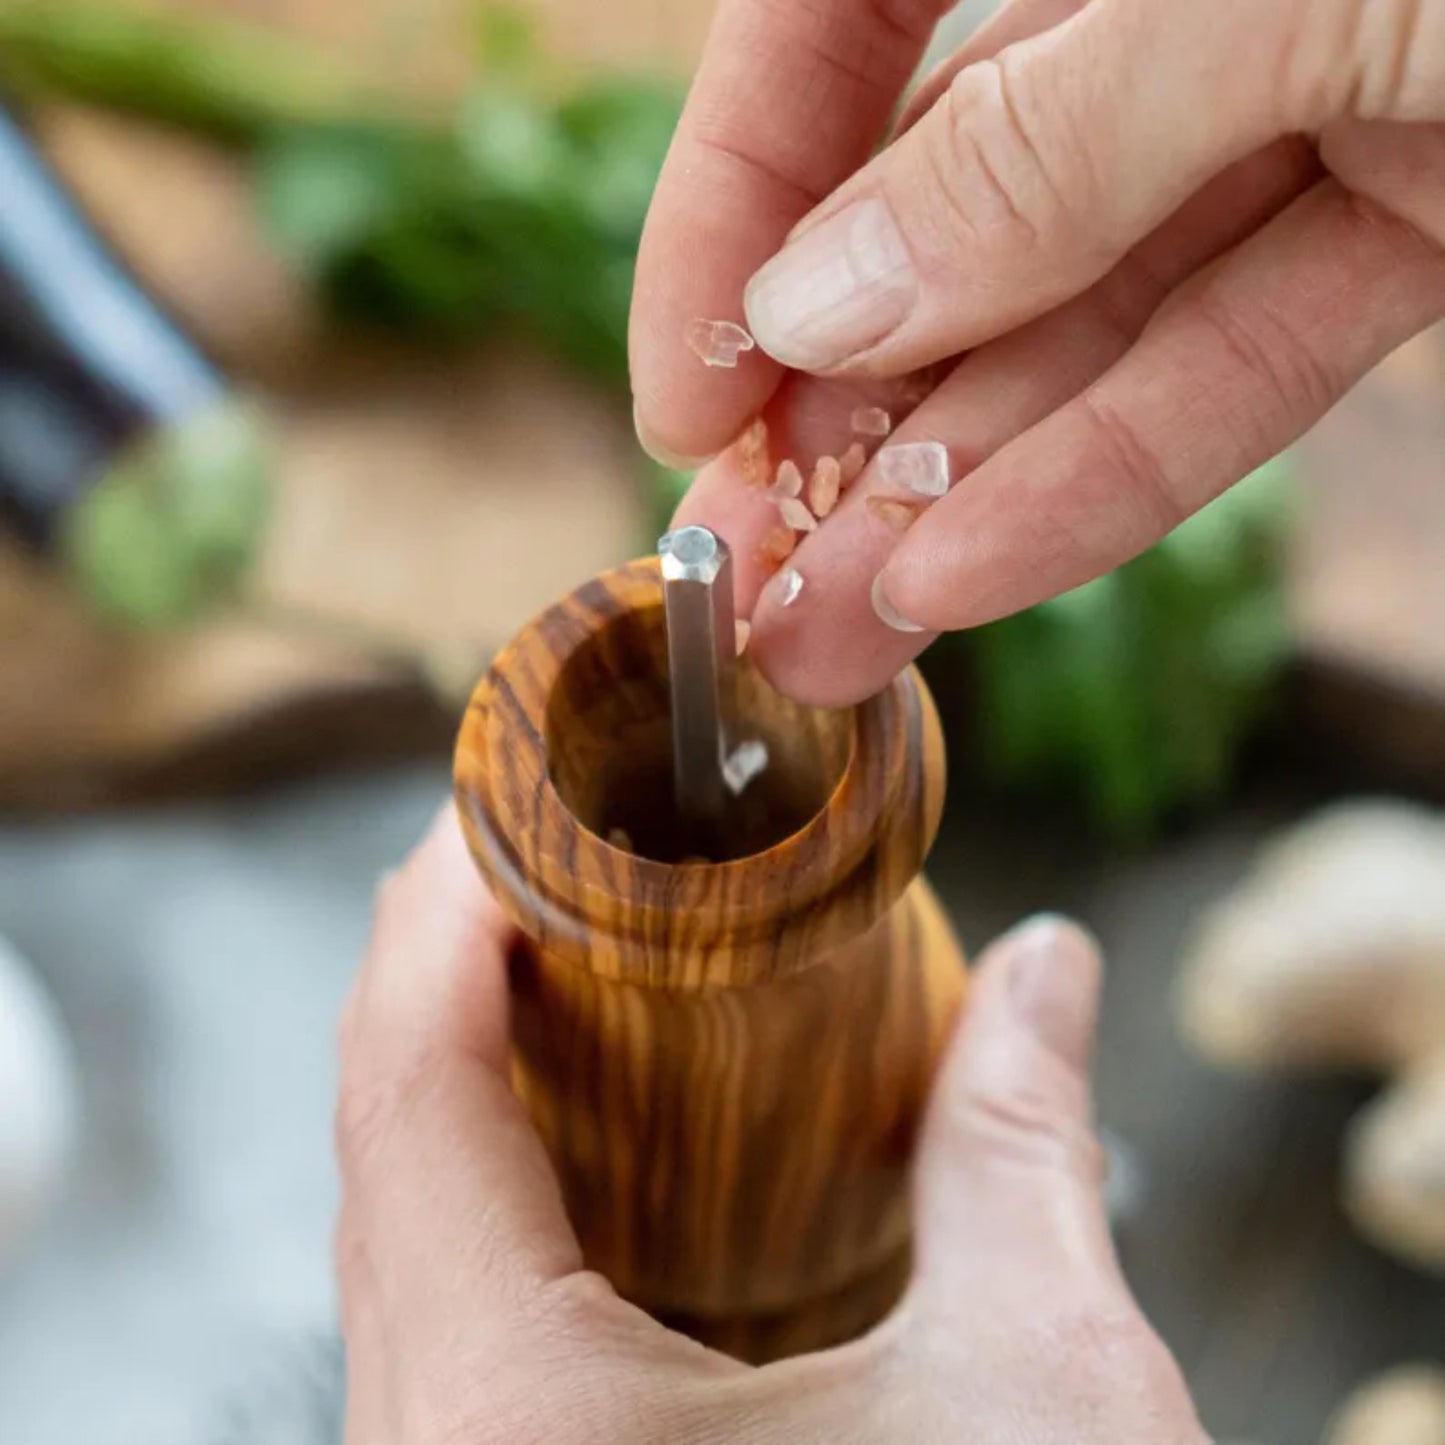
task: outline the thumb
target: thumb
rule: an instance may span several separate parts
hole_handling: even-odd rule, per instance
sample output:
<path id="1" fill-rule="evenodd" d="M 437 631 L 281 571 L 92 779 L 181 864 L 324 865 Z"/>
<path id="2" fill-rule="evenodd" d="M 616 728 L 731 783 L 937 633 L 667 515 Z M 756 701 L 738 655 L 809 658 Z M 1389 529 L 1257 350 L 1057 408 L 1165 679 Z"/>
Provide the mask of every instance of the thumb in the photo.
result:
<path id="1" fill-rule="evenodd" d="M 1296 104 L 1279 76 L 1293 50 L 1305 49 L 1301 72 L 1324 67 L 1328 46 L 1300 39 L 1299 6 L 1260 0 L 1094 0 L 1062 23 L 959 70 L 924 116 L 795 229 L 784 249 L 754 276 L 745 294 L 748 325 L 762 349 L 789 366 L 817 373 L 849 368 L 889 376 L 939 361 L 1030 320 L 1089 287 L 1211 177 L 1289 129 L 1304 128 L 1329 88 L 1298 83 Z"/>
<path id="2" fill-rule="evenodd" d="M 1063 1295 L 1088 1300 L 1122 1291 L 1102 1198 L 1102 1154 L 1093 1134 L 1089 1074 L 1101 974 L 1097 948 L 1077 926 L 1046 915 L 1026 923 L 990 948 L 980 963 L 966 1013 L 938 1081 L 922 1143 L 916 1187 L 917 1293 L 923 1303 L 952 1314 L 979 1304 L 992 1315 L 1053 1315 Z"/>
<path id="3" fill-rule="evenodd" d="M 508 1079 L 507 962 L 515 936 L 471 864 L 453 806 L 446 806 L 426 840 L 379 892 L 369 950 L 341 1024 L 341 1085 L 336 1130 L 344 1195 L 341 1264 L 344 1313 L 369 1305 L 406 1320 L 420 1356 L 428 1329 L 446 1330 L 461 1317 L 514 1323 L 538 1289 L 581 1268 L 580 1250 L 566 1218 L 556 1175 Z"/>

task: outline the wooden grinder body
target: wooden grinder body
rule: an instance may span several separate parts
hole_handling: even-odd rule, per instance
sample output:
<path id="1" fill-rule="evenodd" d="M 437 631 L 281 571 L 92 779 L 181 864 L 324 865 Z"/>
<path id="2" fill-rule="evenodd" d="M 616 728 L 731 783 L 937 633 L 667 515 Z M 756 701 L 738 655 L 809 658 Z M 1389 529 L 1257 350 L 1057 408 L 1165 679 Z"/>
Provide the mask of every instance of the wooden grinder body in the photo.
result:
<path id="1" fill-rule="evenodd" d="M 516 1085 L 553 1158 L 587 1259 L 629 1299 L 711 1344 L 757 1360 L 852 1337 L 887 1312 L 906 1279 L 909 1227 L 907 1167 L 934 1065 L 963 989 L 962 955 L 919 869 L 937 828 L 944 778 L 941 734 L 930 698 L 912 670 L 876 699 L 844 713 L 803 708 L 782 699 L 746 667 L 740 680 L 741 714 L 768 741 L 772 762 L 760 799 L 746 806 L 726 861 L 671 860 L 665 643 L 660 577 L 655 560 L 631 564 L 588 584 L 535 621 L 500 655 L 472 698 L 458 747 L 455 785 L 472 853 L 527 940 L 512 966 Z"/>

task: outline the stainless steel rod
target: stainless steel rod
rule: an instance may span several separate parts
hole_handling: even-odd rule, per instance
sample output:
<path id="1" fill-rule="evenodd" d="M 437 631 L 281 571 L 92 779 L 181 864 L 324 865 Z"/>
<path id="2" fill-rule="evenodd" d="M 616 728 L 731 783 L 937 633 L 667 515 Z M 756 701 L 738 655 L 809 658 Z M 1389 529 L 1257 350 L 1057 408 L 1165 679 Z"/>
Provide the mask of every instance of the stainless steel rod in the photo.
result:
<path id="1" fill-rule="evenodd" d="M 723 773 L 734 723 L 736 650 L 731 556 L 726 543 L 705 527 L 689 526 L 671 531 L 658 541 L 665 601 L 671 700 L 674 777 L 677 808 L 685 824 L 714 835 L 721 826 L 730 796 Z"/>

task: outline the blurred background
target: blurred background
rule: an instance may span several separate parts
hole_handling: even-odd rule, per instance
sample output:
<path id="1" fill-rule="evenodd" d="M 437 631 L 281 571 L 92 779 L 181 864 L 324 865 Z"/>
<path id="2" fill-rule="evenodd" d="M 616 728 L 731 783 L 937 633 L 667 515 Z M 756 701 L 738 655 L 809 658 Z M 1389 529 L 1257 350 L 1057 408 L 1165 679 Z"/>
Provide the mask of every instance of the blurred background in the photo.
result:
<path id="1" fill-rule="evenodd" d="M 627 299 L 641 218 L 711 12 L 711 0 L 538 0 L 510 10 L 450 0 L 0 0 L 0 1438 L 7 1445 L 339 1441 L 330 1233 L 333 1020 L 364 940 L 373 885 L 418 836 L 448 784 L 448 752 L 463 699 L 493 651 L 528 617 L 592 574 L 649 550 L 684 481 L 644 460 L 631 440 L 625 357 Z M 1071 596 L 935 648 L 924 663 L 950 733 L 951 799 L 931 872 L 971 951 L 1026 912 L 1062 908 L 1096 930 L 1110 958 L 1098 1078 L 1119 1247 L 1143 1305 L 1181 1359 L 1212 1433 L 1261 1445 L 1441 1445 L 1445 1440 L 1445 404 L 1445 335 L 1402 349 L 1301 443 L 1152 552 Z M 956 44 L 991 6 L 969 2 L 943 26 L 936 50 Z"/>

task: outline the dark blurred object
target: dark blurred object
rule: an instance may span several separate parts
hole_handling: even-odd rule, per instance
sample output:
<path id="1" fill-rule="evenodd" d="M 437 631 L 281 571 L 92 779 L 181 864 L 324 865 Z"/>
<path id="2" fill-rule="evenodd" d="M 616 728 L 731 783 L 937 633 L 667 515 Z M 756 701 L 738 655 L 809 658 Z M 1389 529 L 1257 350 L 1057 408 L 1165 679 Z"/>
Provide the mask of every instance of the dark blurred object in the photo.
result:
<path id="1" fill-rule="evenodd" d="M 13 118 L 0 109 L 0 358 L 0 518 L 33 545 L 54 542 L 64 512 L 84 489 L 98 481 L 112 460 L 151 431 L 172 425 L 220 401 L 226 389 L 218 373 L 161 309 L 103 247 Z"/>

